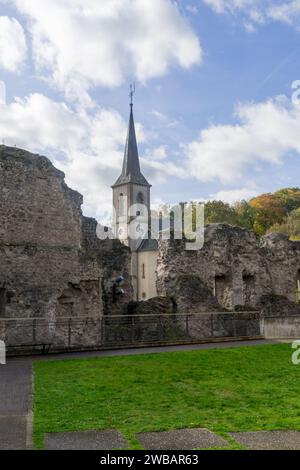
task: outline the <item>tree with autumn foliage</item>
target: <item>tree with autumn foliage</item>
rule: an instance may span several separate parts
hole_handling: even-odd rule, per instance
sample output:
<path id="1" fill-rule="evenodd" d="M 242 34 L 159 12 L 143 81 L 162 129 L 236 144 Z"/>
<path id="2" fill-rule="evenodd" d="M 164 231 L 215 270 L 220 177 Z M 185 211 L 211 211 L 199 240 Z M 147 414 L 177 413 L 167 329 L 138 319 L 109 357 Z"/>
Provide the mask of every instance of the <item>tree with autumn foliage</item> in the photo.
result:
<path id="1" fill-rule="evenodd" d="M 258 236 L 262 236 L 267 233 L 272 232 L 278 232 L 285 233 L 292 239 L 300 239 L 300 188 L 285 188 L 272 193 L 263 194 L 254 198 L 249 201 L 244 200 L 231 204 L 218 200 L 213 200 L 206 203 L 204 208 L 205 224 L 214 223 L 221 223 L 238 226 L 249 230 L 253 230 Z"/>
<path id="2" fill-rule="evenodd" d="M 254 220 L 253 229 L 256 234 L 260 236 L 265 234 L 267 230 L 275 224 L 281 224 L 285 219 L 288 213 L 284 204 L 280 198 L 271 193 L 267 193 L 254 198 L 249 201 L 250 206 L 254 209 Z"/>

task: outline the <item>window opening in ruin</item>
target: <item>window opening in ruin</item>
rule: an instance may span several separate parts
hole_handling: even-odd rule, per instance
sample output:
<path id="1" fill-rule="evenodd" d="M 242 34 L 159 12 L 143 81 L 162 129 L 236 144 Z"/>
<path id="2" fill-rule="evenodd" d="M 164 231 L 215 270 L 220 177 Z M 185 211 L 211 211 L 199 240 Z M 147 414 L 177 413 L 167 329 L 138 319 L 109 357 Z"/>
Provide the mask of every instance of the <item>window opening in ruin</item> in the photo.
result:
<path id="1" fill-rule="evenodd" d="M 232 286 L 231 287 L 230 277 L 226 275 L 217 275 L 216 277 L 215 275 L 214 291 L 214 295 L 217 299 L 220 305 L 221 305 L 226 308 L 231 308 Z"/>
<path id="2" fill-rule="evenodd" d="M 243 287 L 244 305 L 247 306 L 251 306 L 253 302 L 253 296 L 255 292 L 255 279 L 254 275 L 248 274 L 244 274 L 243 277 Z"/>

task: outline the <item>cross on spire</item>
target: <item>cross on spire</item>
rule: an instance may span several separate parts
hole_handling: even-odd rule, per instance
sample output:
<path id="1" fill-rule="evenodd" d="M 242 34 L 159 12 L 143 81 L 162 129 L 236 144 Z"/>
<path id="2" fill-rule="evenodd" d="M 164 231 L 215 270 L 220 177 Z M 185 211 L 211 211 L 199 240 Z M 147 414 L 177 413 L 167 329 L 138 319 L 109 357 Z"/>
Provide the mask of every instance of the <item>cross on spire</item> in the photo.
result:
<path id="1" fill-rule="evenodd" d="M 135 93 L 136 89 L 135 91 L 135 83 L 131 83 L 130 86 L 130 96 L 129 94 L 130 100 L 130 105 L 132 108 L 133 104 L 133 97 Z"/>

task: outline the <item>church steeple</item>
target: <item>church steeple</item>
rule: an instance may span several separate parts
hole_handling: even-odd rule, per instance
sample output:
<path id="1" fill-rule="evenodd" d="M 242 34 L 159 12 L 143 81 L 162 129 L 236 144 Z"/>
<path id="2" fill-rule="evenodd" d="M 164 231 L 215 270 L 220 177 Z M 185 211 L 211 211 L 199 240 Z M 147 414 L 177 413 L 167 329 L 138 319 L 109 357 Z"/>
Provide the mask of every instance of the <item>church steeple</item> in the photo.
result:
<path id="1" fill-rule="evenodd" d="M 122 185 L 131 183 L 144 186 L 151 186 L 141 172 L 139 158 L 133 113 L 133 104 L 132 100 L 133 92 L 131 87 L 131 95 L 130 112 L 129 123 L 124 156 L 123 165 L 121 174 L 115 183 L 111 188 Z"/>
<path id="2" fill-rule="evenodd" d="M 133 113 L 133 104 L 132 100 L 134 92 L 134 87 L 130 86 L 130 115 L 122 171 L 120 176 L 112 187 L 113 191 L 113 205 L 114 211 L 113 232 L 116 238 L 117 238 L 131 249 L 131 279 L 133 287 L 135 299 L 142 299 L 156 295 L 155 278 L 156 261 L 150 257 L 156 256 L 156 251 L 150 250 L 149 245 L 146 246 L 147 236 L 149 233 L 151 210 L 150 198 L 151 186 L 141 172 L 139 158 Z M 146 280 L 140 281 L 141 273 L 145 271 L 145 274 L 148 268 L 150 273 Z M 148 294 L 148 286 L 152 286 L 151 289 Z M 149 269 L 147 259 L 151 258 L 149 262 Z"/>

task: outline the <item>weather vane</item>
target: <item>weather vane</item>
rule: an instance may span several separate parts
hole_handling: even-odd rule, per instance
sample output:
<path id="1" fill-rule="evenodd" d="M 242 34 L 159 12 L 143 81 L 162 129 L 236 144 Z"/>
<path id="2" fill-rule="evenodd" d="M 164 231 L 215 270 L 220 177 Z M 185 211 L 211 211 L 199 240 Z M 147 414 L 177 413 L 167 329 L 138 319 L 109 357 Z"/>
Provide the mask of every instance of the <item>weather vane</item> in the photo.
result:
<path id="1" fill-rule="evenodd" d="M 133 106 L 133 97 L 135 93 L 135 83 L 131 83 L 130 86 L 130 106 Z"/>

